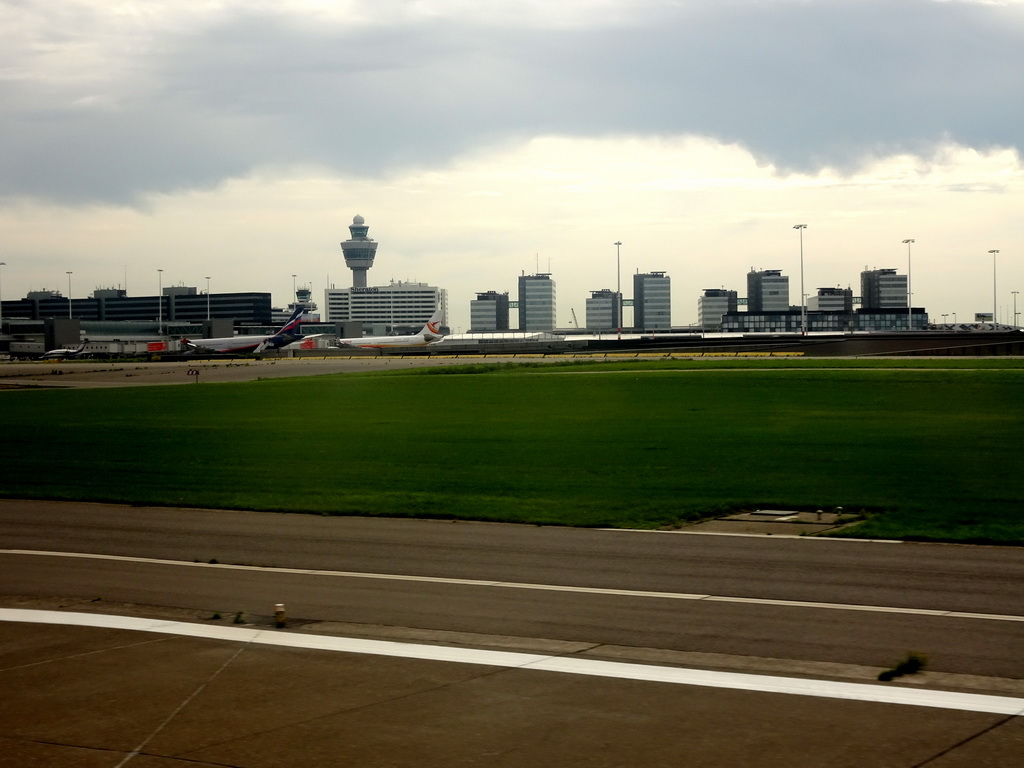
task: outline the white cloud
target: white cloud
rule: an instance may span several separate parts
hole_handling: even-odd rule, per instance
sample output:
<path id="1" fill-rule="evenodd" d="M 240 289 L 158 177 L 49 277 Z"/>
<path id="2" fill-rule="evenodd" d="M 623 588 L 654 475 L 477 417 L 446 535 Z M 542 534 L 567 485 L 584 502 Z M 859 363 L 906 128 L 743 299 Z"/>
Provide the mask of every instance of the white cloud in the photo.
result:
<path id="1" fill-rule="evenodd" d="M 987 7 L 916 0 L 836 0 L 813 2 L 574 2 L 551 8 L 538 2 L 473 3 L 449 2 L 348 3 L 338 7 L 310 2 L 110 4 L 65 1 L 0 5 L 0 170 L 0 194 L 66 201 L 136 203 L 150 193 L 209 187 L 271 167 L 294 164 L 320 165 L 339 174 L 373 176 L 416 168 L 442 167 L 466 153 L 540 135 L 669 137 L 696 134 L 747 147 L 763 162 L 806 171 L 833 166 L 853 171 L 873 154 L 926 153 L 946 139 L 980 149 L 1022 145 L 1017 127 L 1024 118 L 1024 20 L 1019 5 Z"/>
<path id="2" fill-rule="evenodd" d="M 1019 203 L 1024 199 L 1024 163 L 1014 150 L 983 152 L 950 144 L 931 157 L 904 155 L 882 158 L 852 176 L 828 169 L 812 174 L 786 172 L 758 162 L 747 149 L 697 137 L 670 139 L 628 137 L 582 140 L 552 135 L 466 156 L 442 168 L 397 173 L 384 179 L 341 177 L 315 169 L 291 169 L 230 181 L 210 190 L 151 196 L 144 211 L 126 207 L 67 208 L 25 204 L 0 214 L 5 246 L 5 296 L 44 286 L 63 290 L 64 270 L 73 269 L 77 295 L 122 281 L 126 266 L 132 294 L 154 293 L 159 266 L 165 284 L 203 285 L 210 274 L 214 290 L 272 290 L 279 305 L 288 300 L 293 273 L 320 293 L 329 279 L 339 286 L 351 284 L 338 247 L 354 214 L 364 215 L 381 247 L 369 281 L 419 280 L 450 289 L 455 326 L 467 327 L 469 302 L 477 290 L 515 291 L 517 274 L 550 268 L 558 285 L 559 321 L 567 324 L 571 307 L 582 318 L 588 291 L 616 285 L 614 241 L 622 240 L 622 284 L 629 297 L 633 271 L 667 270 L 673 279 L 674 319 L 679 324 L 694 319 L 700 289 L 723 286 L 744 291 L 748 268 L 779 268 L 791 275 L 792 301 L 798 302 L 796 223 L 806 223 L 806 289 L 847 284 L 858 290 L 859 271 L 866 266 L 905 267 L 905 237 L 915 237 L 914 285 L 916 298 L 937 318 L 945 311 L 967 317 L 991 307 L 991 247 L 1005 253 L 1001 279 L 1007 293 L 1024 284 L 1024 262 L 1015 255 L 1024 239 Z"/>
<path id="3" fill-rule="evenodd" d="M 749 267 L 780 268 L 795 277 L 797 249 L 793 223 L 806 223 L 806 287 L 853 285 L 865 265 L 901 267 L 906 256 L 901 240 L 915 237 L 914 294 L 935 315 L 986 311 L 991 303 L 990 249 L 999 248 L 1006 294 L 1024 284 L 1024 236 L 1021 123 L 1024 119 L 1024 16 L 1021 3 L 915 0 L 807 0 L 495 2 L 334 0 L 125 2 L 8 0 L 0 3 L 0 245 L 6 298 L 40 286 L 63 289 L 66 270 L 73 270 L 76 294 L 125 281 L 134 294 L 154 292 L 158 267 L 166 282 L 202 286 L 209 273 L 214 290 L 272 290 L 278 303 L 287 302 L 293 273 L 320 291 L 328 280 L 348 284 L 338 245 L 353 214 L 363 213 L 381 247 L 371 280 L 417 279 L 450 288 L 456 325 L 465 327 L 474 291 L 514 289 L 517 274 L 550 267 L 558 284 L 560 322 L 582 313 L 588 291 L 615 286 L 613 242 L 622 240 L 623 287 L 634 270 L 666 270 L 672 275 L 676 323 L 693 320 L 699 289 L 724 285 L 742 290 Z"/>

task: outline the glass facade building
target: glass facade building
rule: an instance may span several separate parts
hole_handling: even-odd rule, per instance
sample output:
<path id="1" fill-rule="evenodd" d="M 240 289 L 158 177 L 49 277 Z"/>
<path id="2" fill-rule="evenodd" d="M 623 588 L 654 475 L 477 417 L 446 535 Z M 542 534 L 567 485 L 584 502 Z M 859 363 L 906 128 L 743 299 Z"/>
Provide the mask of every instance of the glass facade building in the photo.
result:
<path id="1" fill-rule="evenodd" d="M 501 293 L 494 291 L 488 291 L 477 294 L 477 298 L 471 301 L 470 310 L 471 332 L 483 332 L 506 331 L 510 330 L 509 319 L 509 297 L 507 292 Z"/>
<path id="2" fill-rule="evenodd" d="M 616 330 L 622 327 L 621 323 L 620 314 L 622 303 L 620 293 L 609 289 L 604 289 L 591 292 L 591 297 L 586 300 L 586 328 L 591 331 L 607 331 Z"/>
<path id="3" fill-rule="evenodd" d="M 664 271 L 646 273 L 638 273 L 633 276 L 634 301 L 633 306 L 633 323 L 635 331 L 671 330 L 671 281 Z"/>
<path id="4" fill-rule="evenodd" d="M 376 333 L 382 329 L 386 332 L 418 332 L 438 307 L 443 310 L 442 325 L 447 327 L 447 291 L 424 283 L 397 281 L 388 285 L 325 290 L 325 322 L 361 322 L 365 332 Z"/>
<path id="5" fill-rule="evenodd" d="M 556 298 L 555 283 L 550 278 L 550 273 L 539 273 L 532 275 L 521 275 L 518 279 L 519 331 L 552 331 L 556 326 Z"/>
<path id="6" fill-rule="evenodd" d="M 232 293 L 214 294 L 198 293 L 194 288 L 170 287 L 163 290 L 163 296 L 127 296 L 124 291 L 97 291 L 98 296 L 70 300 L 55 292 L 34 292 L 31 298 L 3 302 L 2 314 L 5 319 L 24 319 L 33 320 L 57 317 L 70 317 L 85 321 L 130 321 L 161 320 L 165 323 L 177 321 L 194 322 L 209 318 L 232 319 L 236 325 L 268 325 L 272 323 L 271 293 Z"/>
<path id="7" fill-rule="evenodd" d="M 747 276 L 747 300 L 748 312 L 756 313 L 767 312 L 785 312 L 790 309 L 789 298 L 789 277 L 781 274 L 781 270 L 764 270 L 756 271 L 752 269 Z"/>
<path id="8" fill-rule="evenodd" d="M 853 296 L 852 289 L 832 288 L 819 288 L 816 295 L 808 298 L 807 311 L 839 312 L 852 313 L 853 309 Z"/>
<path id="9" fill-rule="evenodd" d="M 705 330 L 719 330 L 722 326 L 722 319 L 725 314 L 738 312 L 738 291 L 722 289 L 705 289 L 698 299 L 698 314 L 700 327 Z"/>
<path id="10" fill-rule="evenodd" d="M 897 274 L 895 269 L 874 269 L 862 271 L 861 276 L 861 309 L 889 309 L 903 307 L 908 307 L 908 276 Z"/>

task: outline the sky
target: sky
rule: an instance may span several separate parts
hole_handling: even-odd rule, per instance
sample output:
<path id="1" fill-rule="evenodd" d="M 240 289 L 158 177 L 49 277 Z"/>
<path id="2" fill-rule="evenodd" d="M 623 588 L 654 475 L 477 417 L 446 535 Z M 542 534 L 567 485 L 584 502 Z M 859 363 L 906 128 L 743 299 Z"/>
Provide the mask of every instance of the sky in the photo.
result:
<path id="1" fill-rule="evenodd" d="M 582 324 L 590 291 L 620 286 L 630 299 L 633 272 L 666 271 L 672 280 L 674 325 L 695 322 L 701 289 L 725 287 L 743 294 L 749 269 L 780 269 L 790 276 L 791 303 L 800 302 L 800 230 L 803 223 L 804 293 L 826 287 L 858 288 L 863 268 L 910 269 L 913 298 L 937 322 L 994 310 L 1011 322 L 1015 290 L 1024 290 L 1024 0 L 443 0 L 0 0 L 0 291 L 5 300 L 46 288 L 81 298 L 99 287 L 126 287 L 130 295 L 154 295 L 160 283 L 226 291 L 269 291 L 279 307 L 291 300 L 293 282 L 311 287 L 321 304 L 324 287 L 352 285 L 339 247 L 355 214 L 363 216 L 379 246 L 369 285 L 416 280 L 448 289 L 452 330 L 468 331 L 470 302 L 478 291 L 515 292 L 520 273 L 550 272 L 557 285 L 558 325 L 569 326 L 573 309 Z"/>

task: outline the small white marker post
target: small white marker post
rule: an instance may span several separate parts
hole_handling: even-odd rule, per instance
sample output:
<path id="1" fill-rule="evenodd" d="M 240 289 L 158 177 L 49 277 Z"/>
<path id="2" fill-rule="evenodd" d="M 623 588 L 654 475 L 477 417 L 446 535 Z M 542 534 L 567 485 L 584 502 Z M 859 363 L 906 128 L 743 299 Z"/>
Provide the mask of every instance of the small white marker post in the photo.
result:
<path id="1" fill-rule="evenodd" d="M 278 628 L 282 628 L 286 626 L 285 604 L 275 604 L 275 626 Z"/>

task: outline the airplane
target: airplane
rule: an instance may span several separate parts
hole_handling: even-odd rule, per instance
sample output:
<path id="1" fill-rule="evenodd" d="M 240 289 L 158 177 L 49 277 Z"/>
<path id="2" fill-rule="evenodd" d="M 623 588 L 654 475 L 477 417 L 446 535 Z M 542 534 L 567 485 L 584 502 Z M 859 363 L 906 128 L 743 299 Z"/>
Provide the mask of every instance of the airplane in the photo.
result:
<path id="1" fill-rule="evenodd" d="M 337 346 L 344 348 L 357 348 L 382 350 L 388 348 L 419 347 L 434 344 L 445 338 L 440 331 L 440 326 L 442 311 L 439 307 L 427 321 L 419 333 L 411 335 L 369 337 L 343 338 L 337 339 Z"/>
<path id="2" fill-rule="evenodd" d="M 301 323 L 301 316 L 307 309 L 303 306 L 298 306 L 284 326 L 272 335 L 251 336 L 237 336 L 222 338 L 199 339 L 194 341 L 183 338 L 182 343 L 187 349 L 189 354 L 258 354 L 269 348 L 277 349 L 303 338 L 297 331 Z"/>
<path id="3" fill-rule="evenodd" d="M 40 360 L 63 360 L 77 357 L 84 352 L 86 344 L 84 342 L 76 348 L 65 348 L 49 350 L 39 357 Z"/>

